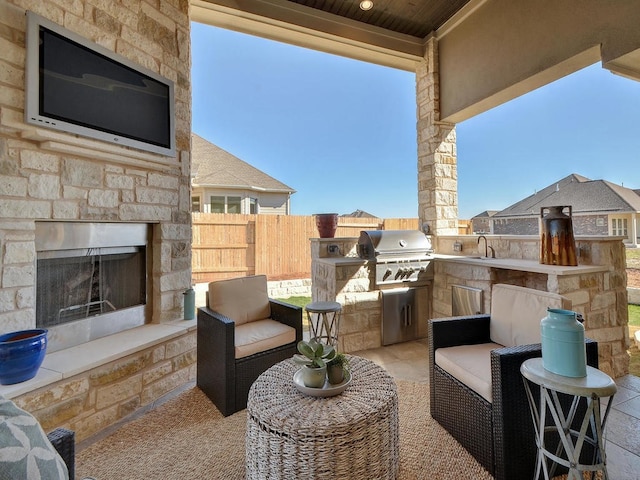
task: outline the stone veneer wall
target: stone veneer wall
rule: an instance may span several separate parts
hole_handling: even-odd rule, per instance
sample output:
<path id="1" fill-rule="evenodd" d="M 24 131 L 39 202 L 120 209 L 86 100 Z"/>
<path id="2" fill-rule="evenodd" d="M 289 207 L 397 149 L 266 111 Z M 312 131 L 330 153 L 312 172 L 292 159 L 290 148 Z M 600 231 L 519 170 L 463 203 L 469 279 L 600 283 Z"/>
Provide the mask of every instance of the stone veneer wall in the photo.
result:
<path id="1" fill-rule="evenodd" d="M 573 309 L 584 316 L 584 323 L 587 336 L 599 342 L 600 369 L 616 378 L 629 372 L 629 356 L 627 352 L 629 347 L 625 249 L 620 237 L 577 237 L 576 244 L 579 265 L 600 265 L 609 266 L 605 272 L 570 275 L 553 275 L 442 262 L 436 262 L 433 295 L 433 318 L 451 316 L 451 285 L 464 285 L 482 289 L 484 293 L 484 311 L 489 313 L 491 286 L 497 283 L 506 283 L 559 293 L 572 301 Z M 489 245 L 495 247 L 497 258 L 539 260 L 539 238 L 530 236 L 487 236 Z M 443 254 L 453 254 L 452 243 L 459 240 L 463 246 L 462 255 L 478 255 L 477 236 L 439 236 L 434 246 L 437 252 Z"/>
<path id="2" fill-rule="evenodd" d="M 440 122 L 440 106 L 438 66 L 438 44 L 436 38 L 430 37 L 426 44 L 424 59 L 416 67 L 416 78 L 418 165 L 418 196 L 420 225 L 427 224 L 432 234 L 454 234 L 458 232 L 457 163 L 456 134 L 455 124 Z"/>
<path id="3" fill-rule="evenodd" d="M 312 301 L 338 301 L 342 306 L 338 350 L 346 353 L 379 347 L 381 343 L 381 299 L 379 291 L 373 290 L 374 274 L 365 261 L 358 258 L 356 251 L 357 238 L 347 237 L 328 239 L 311 239 L 312 273 Z M 336 257 L 340 262 L 338 266 L 332 263 L 320 262 L 316 259 L 332 259 L 327 252 L 328 244 L 337 244 L 344 256 Z"/>
<path id="4" fill-rule="evenodd" d="M 190 146 L 191 114 L 189 0 L 136 0 L 121 2 L 100 0 L 50 1 L 0 0 L 0 203 L 0 332 L 35 327 L 35 262 L 34 225 L 37 220 L 68 221 L 127 221 L 153 223 L 152 323 L 165 323 L 182 318 L 183 291 L 191 284 Z M 164 157 L 31 126 L 24 123 L 25 12 L 27 8 L 174 81 L 177 158 Z M 78 429 L 81 438 L 153 399 L 156 395 L 193 377 L 195 342 L 188 333 L 184 339 L 173 339 L 164 344 L 19 397 L 16 401 L 29 410 L 35 410 L 40 420 L 47 426 L 67 425 Z"/>
<path id="5" fill-rule="evenodd" d="M 75 431 L 77 443 L 111 426 L 141 408 L 150 406 L 159 398 L 177 388 L 194 381 L 196 377 L 196 331 L 194 326 L 188 333 L 173 338 L 55 383 L 48 386 L 20 396 L 14 400 L 20 407 L 32 413 L 41 423 L 47 433 L 60 425 Z"/>

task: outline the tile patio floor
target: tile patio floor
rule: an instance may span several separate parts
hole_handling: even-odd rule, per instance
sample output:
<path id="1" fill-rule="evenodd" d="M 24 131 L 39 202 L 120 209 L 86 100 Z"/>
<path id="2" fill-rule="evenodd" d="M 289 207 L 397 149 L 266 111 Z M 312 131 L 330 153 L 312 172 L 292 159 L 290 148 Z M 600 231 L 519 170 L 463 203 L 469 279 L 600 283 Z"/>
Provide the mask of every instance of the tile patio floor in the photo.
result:
<path id="1" fill-rule="evenodd" d="M 630 375 L 616 379 L 618 390 L 614 398 L 607 426 L 607 442 L 606 446 L 609 478 L 612 480 L 640 480 L 640 378 Z M 418 340 L 354 353 L 377 363 L 387 370 L 394 378 L 411 381 L 428 383 L 428 345 L 426 340 Z"/>

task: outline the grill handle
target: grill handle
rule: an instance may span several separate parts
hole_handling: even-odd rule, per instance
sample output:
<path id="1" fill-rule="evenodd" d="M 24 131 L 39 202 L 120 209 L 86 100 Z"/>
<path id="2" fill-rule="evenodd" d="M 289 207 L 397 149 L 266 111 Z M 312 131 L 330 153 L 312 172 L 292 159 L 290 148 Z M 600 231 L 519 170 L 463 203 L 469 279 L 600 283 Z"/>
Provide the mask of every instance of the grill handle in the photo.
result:
<path id="1" fill-rule="evenodd" d="M 411 304 L 407 304 L 402 306 L 401 312 L 403 324 L 406 328 L 412 325 L 412 308 Z"/>

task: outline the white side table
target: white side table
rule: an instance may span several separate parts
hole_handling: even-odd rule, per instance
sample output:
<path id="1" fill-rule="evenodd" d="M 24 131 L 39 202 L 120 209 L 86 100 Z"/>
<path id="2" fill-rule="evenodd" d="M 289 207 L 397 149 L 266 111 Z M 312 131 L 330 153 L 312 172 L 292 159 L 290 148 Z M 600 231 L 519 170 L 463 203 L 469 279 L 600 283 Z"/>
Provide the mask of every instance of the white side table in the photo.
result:
<path id="1" fill-rule="evenodd" d="M 338 331 L 342 308 L 341 304 L 337 302 L 318 301 L 307 304 L 305 308 L 308 317 L 310 328 L 310 338 L 316 338 L 323 343 L 333 346 L 337 348 L 338 344 Z"/>
<path id="2" fill-rule="evenodd" d="M 554 476 L 556 465 L 563 465 L 569 469 L 568 479 L 583 480 L 582 472 L 592 472 L 592 479 L 595 471 L 602 471 L 604 480 L 609 478 L 607 474 L 604 430 L 614 395 L 617 389 L 613 380 L 605 373 L 587 365 L 587 377 L 575 378 L 558 375 L 545 370 L 541 358 L 533 358 L 526 361 L 520 366 L 535 428 L 538 452 L 534 479 L 538 479 L 542 470 L 545 480 Z M 571 428 L 580 400 L 585 397 L 587 408 L 578 431 Z M 593 463 L 588 464 L 580 463 L 580 455 L 585 444 L 593 445 L 594 449 Z M 555 432 L 560 441 L 555 452 L 547 450 L 545 443 L 545 433 Z M 569 410 L 564 413 L 558 393 L 574 396 Z M 530 382 L 540 387 L 540 400 L 537 404 L 531 391 Z M 610 397 L 604 415 L 600 412 L 600 400 L 604 397 Z M 548 410 L 553 420 L 553 426 L 546 425 Z M 552 461 L 549 469 L 548 460 Z"/>

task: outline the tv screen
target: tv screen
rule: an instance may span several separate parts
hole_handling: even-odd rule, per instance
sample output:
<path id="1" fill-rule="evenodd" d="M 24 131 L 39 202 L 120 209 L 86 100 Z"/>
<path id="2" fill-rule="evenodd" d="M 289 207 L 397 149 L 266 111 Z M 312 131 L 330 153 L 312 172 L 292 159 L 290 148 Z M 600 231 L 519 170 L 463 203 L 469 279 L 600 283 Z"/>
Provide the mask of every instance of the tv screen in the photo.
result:
<path id="1" fill-rule="evenodd" d="M 27 34 L 26 101 L 25 116 L 27 123 L 33 124 L 165 155 L 175 157 L 175 142 L 173 82 L 71 32 L 48 20 L 28 11 Z"/>

